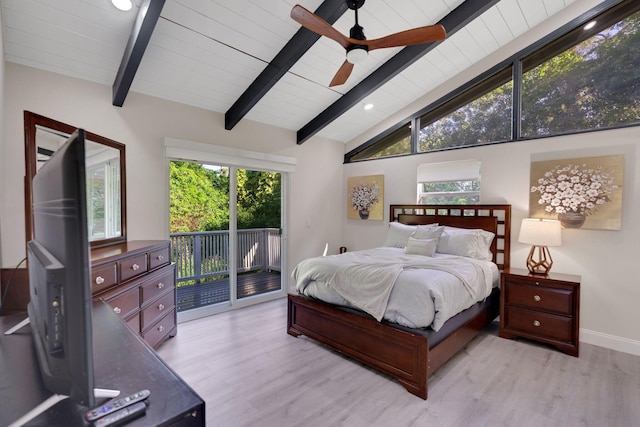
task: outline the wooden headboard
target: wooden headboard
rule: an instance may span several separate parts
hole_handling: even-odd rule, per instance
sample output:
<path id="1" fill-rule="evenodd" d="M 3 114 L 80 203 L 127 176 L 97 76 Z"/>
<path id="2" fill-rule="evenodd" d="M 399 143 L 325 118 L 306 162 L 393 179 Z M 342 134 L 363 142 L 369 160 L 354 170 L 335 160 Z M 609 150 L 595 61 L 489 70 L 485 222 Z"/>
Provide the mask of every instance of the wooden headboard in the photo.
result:
<path id="1" fill-rule="evenodd" d="M 511 205 L 504 204 L 496 205 L 390 205 L 390 222 L 395 221 L 411 225 L 421 225 L 435 223 L 454 227 L 486 230 L 496 234 L 491 246 L 493 261 L 497 264 L 499 269 L 503 270 L 509 267 L 510 257 Z"/>

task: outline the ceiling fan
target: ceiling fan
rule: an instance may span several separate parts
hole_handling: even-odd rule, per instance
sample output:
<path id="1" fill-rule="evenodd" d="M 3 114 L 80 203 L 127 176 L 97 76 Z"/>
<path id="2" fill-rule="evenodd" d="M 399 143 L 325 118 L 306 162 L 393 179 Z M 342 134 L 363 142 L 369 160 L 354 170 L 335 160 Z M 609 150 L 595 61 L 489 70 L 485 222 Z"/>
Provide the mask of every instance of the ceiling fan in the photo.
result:
<path id="1" fill-rule="evenodd" d="M 334 28 L 326 21 L 298 4 L 294 6 L 291 12 L 291 18 L 306 28 L 320 35 L 325 36 L 339 43 L 346 51 L 346 59 L 330 83 L 330 87 L 344 84 L 352 72 L 354 64 L 363 62 L 368 57 L 368 52 L 375 49 L 404 46 L 419 44 L 442 40 L 447 36 L 444 27 L 438 24 L 416 28 L 396 33 L 377 39 L 367 40 L 362 27 L 358 23 L 358 9 L 363 6 L 366 0 L 346 0 L 347 6 L 355 12 L 355 24 L 350 31 L 350 37 L 345 36 Z"/>

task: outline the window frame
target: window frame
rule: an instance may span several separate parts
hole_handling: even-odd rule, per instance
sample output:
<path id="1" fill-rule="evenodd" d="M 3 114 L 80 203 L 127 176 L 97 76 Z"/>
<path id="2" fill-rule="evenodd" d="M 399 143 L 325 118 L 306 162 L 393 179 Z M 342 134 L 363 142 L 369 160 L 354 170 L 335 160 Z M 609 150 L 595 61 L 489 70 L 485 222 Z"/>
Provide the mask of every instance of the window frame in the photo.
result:
<path id="1" fill-rule="evenodd" d="M 423 200 L 424 197 L 435 196 L 442 196 L 446 197 L 453 196 L 458 196 L 477 197 L 478 201 L 474 203 L 459 204 L 462 206 L 466 205 L 479 204 L 481 193 L 480 187 L 478 190 L 460 191 L 426 192 L 422 191 L 424 184 L 438 184 L 460 182 L 474 182 L 478 183 L 478 188 L 481 184 L 481 179 L 479 177 L 475 179 L 452 180 L 442 181 L 426 181 L 418 182 L 418 186 L 419 188 L 417 196 L 417 204 L 440 204 Z M 456 204 L 449 201 L 442 204 Z"/>
<path id="2" fill-rule="evenodd" d="M 520 141 L 533 140 L 544 138 L 640 126 L 639 122 L 592 129 L 573 130 L 551 135 L 521 136 L 521 120 L 522 76 L 525 70 L 523 64 L 528 67 L 532 64 L 540 63 L 541 59 L 555 56 L 596 34 L 602 30 L 631 15 L 640 11 L 640 2 L 633 0 L 606 0 L 593 8 L 494 66 L 462 85 L 378 135 L 372 138 L 344 155 L 344 163 L 352 163 L 399 156 L 388 156 L 377 158 L 359 158 L 363 152 L 374 152 L 379 141 L 407 123 L 412 125 L 411 140 L 412 152 L 401 156 L 412 155 Z M 489 87 L 494 81 L 492 77 L 502 72 L 511 66 L 512 71 L 513 92 L 512 101 L 512 128 L 511 139 L 506 140 L 459 146 L 419 152 L 417 138 L 420 126 L 420 117 L 430 114 L 448 104 L 455 105 L 462 100 L 467 100 L 460 107 L 473 100 L 466 99 L 471 92 L 487 93 L 494 89 Z M 584 30 L 582 26 L 593 20 L 598 20 L 598 24 L 590 30 Z"/>

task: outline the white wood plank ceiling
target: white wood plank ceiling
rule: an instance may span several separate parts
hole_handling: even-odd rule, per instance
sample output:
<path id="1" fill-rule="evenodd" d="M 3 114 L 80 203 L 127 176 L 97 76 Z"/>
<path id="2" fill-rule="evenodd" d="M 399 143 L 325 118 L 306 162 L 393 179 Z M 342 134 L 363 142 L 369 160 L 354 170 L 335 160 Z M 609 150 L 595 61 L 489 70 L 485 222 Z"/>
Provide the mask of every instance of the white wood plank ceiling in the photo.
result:
<path id="1" fill-rule="evenodd" d="M 314 12 L 323 0 L 167 0 L 131 87 L 132 91 L 224 113 L 230 108 L 300 27 L 288 15 L 295 2 Z M 109 0 L 1 0 L 5 60 L 111 86 L 114 82 L 141 0 L 134 0 L 134 8 L 126 13 L 115 9 Z M 576 0 L 502 0 L 384 85 L 366 99 L 376 106 L 367 112 L 359 104 L 319 131 L 318 135 L 347 142 L 389 116 Z M 344 60 L 344 50 L 334 41 L 322 37 L 249 112 L 244 118 L 292 130 L 300 129 L 402 48 L 372 50 L 365 64 L 356 66 L 346 85 L 331 88 L 327 85 Z M 359 20 L 368 38 L 375 38 L 414 27 L 434 24 L 460 5 L 464 0 L 368 0 L 359 11 Z M 354 22 L 353 11 L 348 10 L 333 26 L 346 35 Z"/>

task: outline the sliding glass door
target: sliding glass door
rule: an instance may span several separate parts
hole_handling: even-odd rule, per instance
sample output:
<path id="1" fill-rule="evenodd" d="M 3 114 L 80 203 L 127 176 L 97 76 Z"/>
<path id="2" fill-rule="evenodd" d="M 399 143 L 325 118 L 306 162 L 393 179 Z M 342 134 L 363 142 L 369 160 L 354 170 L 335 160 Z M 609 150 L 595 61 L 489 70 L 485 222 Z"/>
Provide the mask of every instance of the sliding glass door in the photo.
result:
<path id="1" fill-rule="evenodd" d="M 190 162 L 172 161 L 170 165 L 170 227 L 174 261 L 177 266 L 178 306 L 179 320 L 186 320 L 265 300 L 281 294 L 283 289 L 281 271 L 282 187 L 283 173 L 271 172 Z"/>
<path id="2" fill-rule="evenodd" d="M 281 183 L 282 177 L 280 173 L 242 169 L 236 169 L 236 219 L 237 229 L 236 233 L 237 251 L 237 299 L 243 299 L 282 290 L 281 277 Z"/>

